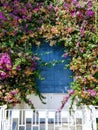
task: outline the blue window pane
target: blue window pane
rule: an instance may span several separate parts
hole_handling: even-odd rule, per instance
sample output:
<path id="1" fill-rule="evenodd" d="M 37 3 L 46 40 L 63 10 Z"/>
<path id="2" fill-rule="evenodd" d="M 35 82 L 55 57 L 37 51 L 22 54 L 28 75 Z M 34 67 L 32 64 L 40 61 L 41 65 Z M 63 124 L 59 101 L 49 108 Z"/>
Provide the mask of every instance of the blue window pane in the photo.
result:
<path id="1" fill-rule="evenodd" d="M 45 93 L 63 93 L 70 89 L 70 84 L 73 80 L 73 76 L 72 76 L 73 74 L 71 70 L 67 69 L 65 69 L 65 64 L 66 66 L 69 62 L 70 63 L 71 58 L 69 57 L 65 59 L 61 56 L 64 54 L 64 48 L 62 46 L 56 45 L 51 47 L 50 45 L 49 47 L 49 43 L 45 42 L 46 43 L 42 43 L 40 47 L 34 46 L 33 48 L 33 52 L 40 56 L 43 61 L 48 63 L 48 64 L 52 63 L 51 66 L 43 66 L 39 69 L 41 69 L 41 75 L 46 79 L 44 80 L 40 80 L 39 78 L 38 83 L 38 85 L 40 92 Z M 58 62 L 55 65 L 55 63 L 57 60 Z M 61 61 L 64 60 L 64 62 Z"/>

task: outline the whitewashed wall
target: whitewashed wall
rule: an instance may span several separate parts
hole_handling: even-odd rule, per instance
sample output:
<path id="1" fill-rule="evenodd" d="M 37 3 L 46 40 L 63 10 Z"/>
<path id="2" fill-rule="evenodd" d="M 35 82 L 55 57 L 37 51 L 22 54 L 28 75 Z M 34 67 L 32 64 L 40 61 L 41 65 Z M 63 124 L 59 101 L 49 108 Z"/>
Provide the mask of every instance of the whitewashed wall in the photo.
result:
<path id="1" fill-rule="evenodd" d="M 42 94 L 47 98 L 43 100 L 47 103 L 45 104 L 44 104 L 40 101 L 39 97 L 33 95 L 29 96 L 33 103 L 35 107 L 35 108 L 40 109 L 56 109 L 60 108 L 61 104 L 61 102 L 63 98 L 65 95 L 66 94 L 60 94 L 50 93 L 52 94 L 46 93 L 47 94 Z M 13 108 L 31 108 L 29 106 L 24 103 L 17 105 Z M 67 107 L 65 108 L 69 107 L 70 102 L 71 101 L 67 102 L 65 107 Z"/>

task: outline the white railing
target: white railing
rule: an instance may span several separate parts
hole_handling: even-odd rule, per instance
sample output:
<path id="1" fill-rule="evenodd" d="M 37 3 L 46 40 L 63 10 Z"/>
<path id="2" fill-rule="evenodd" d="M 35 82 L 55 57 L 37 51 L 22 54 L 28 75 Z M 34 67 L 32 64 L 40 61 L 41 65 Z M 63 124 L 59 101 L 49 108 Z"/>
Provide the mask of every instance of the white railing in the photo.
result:
<path id="1" fill-rule="evenodd" d="M 0 106 L 0 130 L 97 130 L 96 119 L 97 117 L 98 119 L 98 107 L 92 107 L 88 108 L 86 107 L 81 109 L 77 109 L 71 110 L 71 115 L 69 109 L 65 109 L 60 112 L 56 110 L 51 109 L 38 109 L 34 110 L 30 109 L 7 109 L 3 107 L 2 109 Z"/>
<path id="2" fill-rule="evenodd" d="M 22 109 L 7 109 L 9 110 L 5 110 L 6 114 L 6 119 L 2 129 L 0 130 L 82 130 L 83 122 L 83 117 L 81 112 L 83 111 L 79 110 L 73 110 L 70 115 L 70 113 L 69 110 L 62 110 L 61 112 L 54 110 L 42 110 Z"/>
<path id="3" fill-rule="evenodd" d="M 3 130 L 3 123 L 5 119 L 6 115 L 5 116 L 5 111 L 7 107 L 7 105 L 2 105 L 4 106 L 0 106 L 0 130 Z"/>

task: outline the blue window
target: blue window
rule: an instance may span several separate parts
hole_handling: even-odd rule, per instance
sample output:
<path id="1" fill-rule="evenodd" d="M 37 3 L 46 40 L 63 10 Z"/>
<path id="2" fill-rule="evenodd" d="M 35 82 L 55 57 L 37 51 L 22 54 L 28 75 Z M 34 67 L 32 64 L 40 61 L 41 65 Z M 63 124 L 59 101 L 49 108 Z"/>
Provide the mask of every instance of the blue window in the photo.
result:
<path id="1" fill-rule="evenodd" d="M 65 69 L 67 64 L 70 63 L 71 58 L 69 57 L 65 59 L 61 56 L 64 54 L 64 48 L 62 46 L 58 45 L 52 46 L 52 47 L 48 44 L 50 43 L 45 42 L 40 45 L 40 47 L 34 46 L 33 48 L 33 52 L 40 56 L 43 61 L 49 65 L 45 65 L 40 68 L 41 69 L 41 73 L 42 77 L 46 78 L 44 80 L 40 80 L 39 78 L 38 82 L 38 86 L 41 93 L 63 93 L 68 92 L 66 91 L 70 89 L 70 84 L 73 80 L 73 76 L 71 75 L 73 75 L 72 71 L 67 68 L 68 69 Z"/>

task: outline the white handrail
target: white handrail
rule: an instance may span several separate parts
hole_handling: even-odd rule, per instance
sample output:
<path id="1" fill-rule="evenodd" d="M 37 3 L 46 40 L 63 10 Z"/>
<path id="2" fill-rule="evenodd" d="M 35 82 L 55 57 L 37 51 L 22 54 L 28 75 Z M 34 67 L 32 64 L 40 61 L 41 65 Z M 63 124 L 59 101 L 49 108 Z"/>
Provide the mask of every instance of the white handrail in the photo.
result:
<path id="1" fill-rule="evenodd" d="M 64 109 L 61 111 L 60 112 L 54 109 L 38 109 L 34 110 L 30 109 L 6 109 L 6 107 L 0 107 L 0 130 L 14 130 L 13 127 L 13 123 L 14 123 L 17 130 L 19 130 L 20 127 L 24 127 L 24 130 L 27 130 L 28 128 L 28 122 L 32 130 L 36 127 L 39 129 L 37 130 L 42 130 L 42 128 L 43 126 L 45 130 L 65 130 L 73 130 L 71 129 L 78 130 L 97 130 L 96 122 L 96 118 L 98 118 L 98 108 L 97 110 L 98 106 L 91 106 L 90 109 L 87 107 L 82 108 L 80 109 L 76 109 L 72 110 L 71 115 L 70 114 L 69 109 Z M 7 127 L 5 129 L 4 126 L 6 126 Z M 9 126 L 8 128 L 7 126 L 8 124 Z M 6 125 L 1 125 L 4 124 Z"/>

